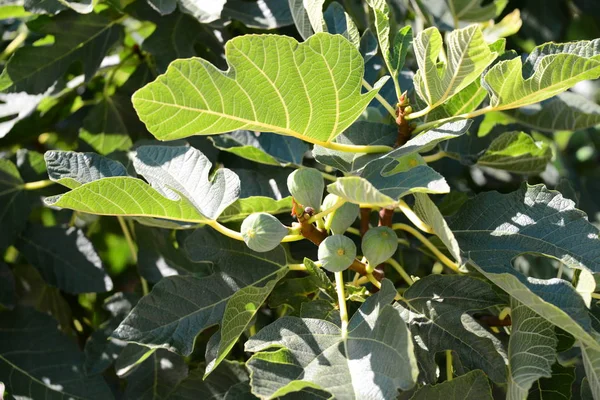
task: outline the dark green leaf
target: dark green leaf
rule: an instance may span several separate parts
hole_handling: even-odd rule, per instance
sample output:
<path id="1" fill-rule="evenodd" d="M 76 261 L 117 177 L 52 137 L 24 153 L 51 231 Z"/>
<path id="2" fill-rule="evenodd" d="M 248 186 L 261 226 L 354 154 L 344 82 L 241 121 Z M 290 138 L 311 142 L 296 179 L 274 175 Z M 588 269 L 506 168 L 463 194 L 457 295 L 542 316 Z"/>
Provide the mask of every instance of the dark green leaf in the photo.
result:
<path id="1" fill-rule="evenodd" d="M 165 399 L 188 374 L 188 368 L 182 356 L 163 349 L 158 349 L 141 363 L 132 373 L 127 376 L 127 386 L 124 395 L 127 399 L 148 399 L 152 400 L 157 399 Z"/>
<path id="2" fill-rule="evenodd" d="M 16 167 L 11 161 L 4 159 L 0 159 L 0 211 L 0 225 L 3 227 L 0 230 L 0 253 L 13 244 L 16 238 L 25 227 L 31 208 L 28 194 L 22 189 L 23 181 Z"/>
<path id="3" fill-rule="evenodd" d="M 294 24 L 288 2 L 280 0 L 258 0 L 255 2 L 249 2 L 241 0 L 228 0 L 225 4 L 222 14 L 223 17 L 228 17 L 240 21 L 247 27 L 261 29 L 273 29 Z"/>
<path id="4" fill-rule="evenodd" d="M 411 398 L 411 400 L 491 400 L 493 399 L 490 385 L 486 375 L 480 370 L 476 370 L 455 378 L 451 381 L 447 381 L 436 385 L 427 385 L 419 389 Z"/>
<path id="5" fill-rule="evenodd" d="M 572 399 L 572 386 L 575 380 L 575 368 L 562 366 L 556 362 L 552 367 L 552 376 L 549 378 L 541 378 L 534 384 L 527 397 L 528 400 L 567 400 Z M 591 399 L 592 397 L 587 396 L 582 391 L 580 399 Z"/>
<path id="6" fill-rule="evenodd" d="M 16 294 L 15 279 L 11 270 L 4 262 L 0 262 L 0 306 L 11 309 L 15 306 Z"/>
<path id="7" fill-rule="evenodd" d="M 229 392 L 233 390 L 237 385 L 248 386 L 249 377 L 246 369 L 243 364 L 231 361 L 224 360 L 208 377 L 204 378 L 205 373 L 204 369 L 199 368 L 191 371 L 188 377 L 181 382 L 172 393 L 168 396 L 168 400 L 195 400 L 199 399 L 206 400 L 221 400 L 226 398 Z M 232 400 L 237 399 L 239 397 L 233 397 Z"/>

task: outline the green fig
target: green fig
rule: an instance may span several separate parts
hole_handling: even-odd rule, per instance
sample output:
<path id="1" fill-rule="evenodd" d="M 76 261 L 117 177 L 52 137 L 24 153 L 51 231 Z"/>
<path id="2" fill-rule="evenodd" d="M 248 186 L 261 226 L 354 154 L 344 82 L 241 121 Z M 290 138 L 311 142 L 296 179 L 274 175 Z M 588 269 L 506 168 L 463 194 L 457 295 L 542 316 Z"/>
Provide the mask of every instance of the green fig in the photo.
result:
<path id="1" fill-rule="evenodd" d="M 339 272 L 348 268 L 355 260 L 357 250 L 353 241 L 349 238 L 340 234 L 327 237 L 319 246 L 318 251 L 318 258 L 321 263 L 323 268 L 331 272 Z"/>
<path id="2" fill-rule="evenodd" d="M 247 246 L 252 250 L 259 252 L 266 252 L 275 248 L 280 244 L 282 239 L 288 234 L 288 228 L 283 225 L 277 218 L 267 213 L 262 212 L 252 214 L 245 218 L 241 226 L 241 233 Z"/>
<path id="3" fill-rule="evenodd" d="M 384 262 L 395 254 L 398 244 L 398 239 L 396 233 L 390 228 L 385 226 L 381 226 L 368 230 L 363 237 L 361 246 L 363 254 L 368 261 L 370 266 L 374 268 L 378 265 Z"/>
<path id="4" fill-rule="evenodd" d="M 296 202 L 306 207 L 310 207 L 316 210 L 319 210 L 324 189 L 324 178 L 318 170 L 311 168 L 303 168 L 296 170 L 289 175 L 287 181 L 288 190 L 289 190 Z"/>
<path id="5" fill-rule="evenodd" d="M 360 208 L 357 204 L 346 202 L 340 207 L 325 217 L 325 226 L 334 234 L 343 234 L 346 230 L 346 229 L 352 225 L 358 216 Z M 336 195 L 332 194 L 328 194 L 325 198 L 321 207 L 321 211 L 325 210 L 335 205 L 340 198 Z"/>

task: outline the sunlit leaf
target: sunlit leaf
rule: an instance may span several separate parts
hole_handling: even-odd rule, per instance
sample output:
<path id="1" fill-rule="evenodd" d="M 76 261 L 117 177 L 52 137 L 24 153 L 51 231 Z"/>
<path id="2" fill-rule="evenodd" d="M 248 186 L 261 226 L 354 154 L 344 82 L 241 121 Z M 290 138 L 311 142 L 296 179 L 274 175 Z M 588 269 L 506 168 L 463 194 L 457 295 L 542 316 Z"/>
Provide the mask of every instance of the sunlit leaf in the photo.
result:
<path id="1" fill-rule="evenodd" d="M 492 141 L 486 150 L 477 161 L 477 165 L 489 167 L 508 171 L 516 173 L 529 174 L 534 174 L 543 172 L 552 158 L 552 149 L 547 143 L 537 142 L 530 136 L 522 132 L 511 131 L 503 133 Z"/>

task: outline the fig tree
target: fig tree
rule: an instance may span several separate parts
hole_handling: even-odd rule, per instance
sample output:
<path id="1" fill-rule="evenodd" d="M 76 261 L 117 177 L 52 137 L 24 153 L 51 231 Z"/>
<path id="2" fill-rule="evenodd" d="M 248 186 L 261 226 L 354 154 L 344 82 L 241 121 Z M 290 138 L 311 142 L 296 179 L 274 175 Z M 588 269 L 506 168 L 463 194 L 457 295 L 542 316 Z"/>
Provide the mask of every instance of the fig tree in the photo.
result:
<path id="1" fill-rule="evenodd" d="M 247 246 L 251 249 L 257 252 L 266 252 L 272 250 L 280 244 L 282 239 L 288 234 L 288 228 L 283 225 L 277 218 L 267 213 L 253 213 L 245 218 L 241 226 L 241 233 Z"/>

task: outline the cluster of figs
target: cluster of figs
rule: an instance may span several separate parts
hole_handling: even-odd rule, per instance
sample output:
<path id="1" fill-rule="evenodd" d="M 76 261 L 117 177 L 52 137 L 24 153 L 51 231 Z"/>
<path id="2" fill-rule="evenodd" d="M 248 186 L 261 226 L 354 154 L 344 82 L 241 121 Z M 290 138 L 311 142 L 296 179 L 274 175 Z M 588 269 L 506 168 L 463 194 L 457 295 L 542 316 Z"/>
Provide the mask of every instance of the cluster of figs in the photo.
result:
<path id="1" fill-rule="evenodd" d="M 359 205 L 346 202 L 325 216 L 321 228 L 327 231 L 328 237 L 320 243 L 318 250 L 318 260 L 323 268 L 332 272 L 339 272 L 348 268 L 355 260 L 357 256 L 357 248 L 353 240 L 343 234 L 354 223 L 359 214 Z M 310 168 L 303 168 L 296 170 L 289 175 L 287 181 L 288 189 L 297 204 L 313 209 L 317 212 L 331 209 L 340 201 L 339 197 L 333 194 L 328 194 L 323 200 L 324 184 L 324 178 L 318 170 Z M 241 233 L 247 246 L 252 250 L 258 252 L 267 252 L 277 247 L 290 232 L 290 228 L 286 227 L 273 215 L 263 212 L 250 214 L 243 222 L 241 226 Z M 368 268 L 373 268 L 389 259 L 396 251 L 398 244 L 397 234 L 390 228 L 385 226 L 370 228 L 363 236 L 361 246 L 362 253 L 368 264 Z"/>

